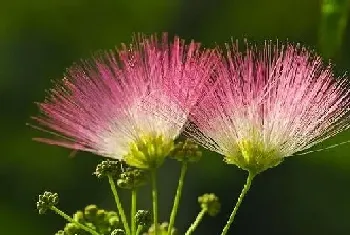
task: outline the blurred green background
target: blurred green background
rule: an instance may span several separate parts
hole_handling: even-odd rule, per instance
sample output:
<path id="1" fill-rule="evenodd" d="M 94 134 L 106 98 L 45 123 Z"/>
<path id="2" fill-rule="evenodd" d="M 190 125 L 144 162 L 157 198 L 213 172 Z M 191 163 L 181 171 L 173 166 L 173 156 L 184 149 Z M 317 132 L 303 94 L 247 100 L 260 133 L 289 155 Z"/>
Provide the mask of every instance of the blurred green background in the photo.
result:
<path id="1" fill-rule="evenodd" d="M 60 194 L 60 208 L 71 214 L 91 203 L 110 209 L 114 209 L 113 199 L 107 182 L 98 180 L 92 174 L 100 158 L 91 154 L 79 152 L 74 158 L 69 157 L 69 150 L 34 142 L 30 139 L 41 134 L 25 125 L 38 111 L 34 102 L 43 100 L 46 89 L 51 87 L 51 79 L 60 79 L 66 67 L 82 58 L 88 58 L 93 51 L 112 48 L 122 42 L 128 43 L 133 32 L 149 33 L 167 31 L 172 35 L 176 34 L 188 40 L 194 38 L 208 47 L 229 41 L 231 37 L 241 39 L 246 37 L 251 41 L 262 43 L 265 39 L 298 42 L 318 51 L 327 59 L 331 59 L 337 64 L 336 73 L 341 74 L 350 69 L 350 30 L 347 17 L 349 5 L 347 0 L 253 0 L 248 1 L 240 0 L 171 0 L 124 1 L 112 0 L 95 1 L 89 0 L 35 0 L 29 1 L 14 0 L 1 3 L 0 10 L 0 86 L 1 122 L 0 205 L 0 235 L 53 234 L 66 223 L 59 217 L 51 213 L 39 217 L 35 205 L 37 195 L 47 189 Z M 272 169 L 257 177 L 249 194 L 242 205 L 230 234 L 309 234 L 350 234 L 350 144 L 336 148 L 303 156 L 292 157 L 276 168 Z M 198 164 L 191 166 L 185 184 L 184 193 L 176 225 L 181 232 L 185 231 L 198 213 L 197 196 L 206 192 L 214 192 L 220 197 L 223 205 L 222 212 L 215 218 L 205 217 L 196 234 L 218 235 L 230 213 L 245 181 L 246 173 L 233 166 L 226 166 L 218 154 L 205 152 L 205 157 Z M 169 159 L 160 171 L 160 217 L 162 221 L 168 220 L 179 173 L 179 164 Z M 348 131 L 315 147 L 320 148 L 350 139 Z M 140 192 L 140 208 L 150 208 L 150 193 L 147 187 Z M 123 198 L 128 204 L 129 194 L 123 191 Z"/>

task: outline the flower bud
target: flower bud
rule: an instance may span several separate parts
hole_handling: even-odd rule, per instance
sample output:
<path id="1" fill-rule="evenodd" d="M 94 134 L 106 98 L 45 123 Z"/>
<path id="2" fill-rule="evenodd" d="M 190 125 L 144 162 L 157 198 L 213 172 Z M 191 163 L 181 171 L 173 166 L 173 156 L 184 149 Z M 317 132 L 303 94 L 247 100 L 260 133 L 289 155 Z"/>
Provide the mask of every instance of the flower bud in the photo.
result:
<path id="1" fill-rule="evenodd" d="M 97 165 L 96 170 L 94 173 L 98 178 L 101 178 L 109 175 L 113 177 L 114 177 L 118 176 L 121 172 L 123 165 L 124 164 L 120 161 L 116 160 L 110 161 L 112 160 L 105 160 L 107 161 L 102 161 L 101 163 Z"/>
<path id="2" fill-rule="evenodd" d="M 77 211 L 73 216 L 73 220 L 79 223 L 85 223 L 84 214 L 82 211 Z"/>
<path id="3" fill-rule="evenodd" d="M 167 230 L 168 232 L 168 225 L 170 225 L 166 222 L 161 223 L 163 224 L 158 224 L 157 229 L 157 235 L 166 235 L 168 234 Z M 145 235 L 154 235 L 155 231 L 155 228 L 154 223 L 149 229 L 148 233 L 144 234 Z M 178 233 L 176 229 L 174 228 L 173 228 L 170 234 L 173 235 L 177 235 Z"/>
<path id="4" fill-rule="evenodd" d="M 94 221 L 98 210 L 98 207 L 95 205 L 89 205 L 85 207 L 84 212 L 84 216 L 87 221 Z"/>
<path id="5" fill-rule="evenodd" d="M 43 214 L 49 209 L 53 206 L 57 205 L 59 200 L 58 194 L 57 193 L 53 193 L 46 191 L 43 193 L 45 194 L 39 195 L 39 199 L 37 203 L 37 209 L 39 210 L 39 214 Z"/>
<path id="6" fill-rule="evenodd" d="M 192 141 L 188 139 L 187 139 L 184 141 L 179 142 L 175 145 L 174 149 L 171 154 L 171 157 L 179 161 L 198 162 L 200 159 L 202 155 L 202 153 L 199 149 L 198 145 Z"/>
<path id="7" fill-rule="evenodd" d="M 81 231 L 79 227 L 74 223 L 67 223 L 64 229 L 64 234 L 68 235 L 72 235 L 79 234 L 80 230 Z"/>
<path id="8" fill-rule="evenodd" d="M 135 216 L 137 226 L 138 225 L 140 225 L 146 227 L 150 226 L 152 222 L 152 217 L 150 212 L 146 210 L 138 210 Z"/>
<path id="9" fill-rule="evenodd" d="M 147 172 L 143 170 L 130 167 L 128 167 L 119 175 L 119 179 L 117 181 L 117 185 L 121 188 L 130 189 L 134 189 L 141 186 L 145 185 L 148 179 L 148 172 Z"/>
<path id="10" fill-rule="evenodd" d="M 198 201 L 202 209 L 206 209 L 208 214 L 211 216 L 214 216 L 218 214 L 221 208 L 221 203 L 220 205 L 219 199 L 215 194 L 211 193 L 209 194 L 205 194 L 199 197 L 198 196 Z"/>
<path id="11" fill-rule="evenodd" d="M 112 231 L 111 235 L 125 235 L 125 231 L 121 229 L 116 229 Z"/>

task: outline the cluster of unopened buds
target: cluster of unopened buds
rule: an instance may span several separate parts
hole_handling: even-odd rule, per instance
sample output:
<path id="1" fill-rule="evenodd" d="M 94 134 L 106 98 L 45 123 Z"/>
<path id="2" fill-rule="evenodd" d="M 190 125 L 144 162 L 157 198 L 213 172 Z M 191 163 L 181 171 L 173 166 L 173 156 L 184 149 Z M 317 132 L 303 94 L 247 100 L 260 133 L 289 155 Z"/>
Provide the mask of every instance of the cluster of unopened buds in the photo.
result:
<path id="1" fill-rule="evenodd" d="M 238 210 L 255 177 L 268 169 L 279 165 L 286 157 L 305 154 L 307 149 L 349 128 L 350 95 L 349 82 L 345 77 L 335 78 L 330 64 L 325 64 L 319 56 L 298 44 L 275 45 L 271 42 L 266 42 L 262 50 L 245 42 L 245 50 L 240 51 L 237 43 L 227 44 L 225 50 L 219 47 L 211 49 L 201 48 L 199 43 L 192 41 L 188 44 L 176 36 L 170 43 L 165 33 L 159 41 L 156 35 L 148 36 L 137 34 L 129 47 L 124 44 L 115 51 L 100 53 L 92 59 L 84 61 L 69 68 L 63 79 L 57 82 L 44 102 L 38 104 L 41 114 L 33 118 L 36 124 L 31 124 L 34 128 L 53 134 L 53 138 L 34 138 L 38 141 L 80 151 L 87 151 L 109 159 L 100 163 L 95 172 L 96 177 L 108 179 L 116 204 L 117 211 L 107 211 L 91 205 L 71 216 L 58 209 L 58 194 L 47 192 L 40 196 L 37 205 L 40 215 L 51 209 L 69 222 L 56 234 L 131 235 L 150 234 L 154 235 L 193 234 L 205 215 L 214 216 L 220 211 L 220 203 L 216 194 L 205 194 L 197 198 L 200 206 L 199 214 L 186 232 L 178 232 L 175 227 L 175 221 L 179 207 L 186 173 L 190 164 L 197 162 L 202 158 L 201 146 L 222 155 L 225 162 L 236 166 L 248 172 L 247 181 L 220 235 L 227 234 Z M 181 165 L 181 171 L 169 222 L 159 224 L 158 205 L 157 171 L 168 157 L 177 160 Z M 147 210 L 137 210 L 137 198 L 138 188 L 148 183 L 152 186 L 152 207 Z M 131 194 L 131 212 L 127 217 L 118 194 L 119 189 L 129 190 Z"/>
<path id="2" fill-rule="evenodd" d="M 147 210 L 136 210 L 136 197 L 137 189 L 146 184 L 149 180 L 149 172 L 145 170 L 129 166 L 118 160 L 106 160 L 98 164 L 94 173 L 99 178 L 108 178 L 116 203 L 117 211 L 107 211 L 99 208 L 95 205 L 89 205 L 85 207 L 83 211 L 78 211 L 71 217 L 56 207 L 59 201 L 57 193 L 45 192 L 40 196 L 36 206 L 40 214 L 44 214 L 50 209 L 68 221 L 63 230 L 59 230 L 55 235 L 86 235 L 91 234 L 98 235 L 126 235 L 130 234 L 141 235 L 151 235 L 156 234 L 154 224 L 152 224 L 152 214 Z M 215 216 L 220 210 L 221 205 L 218 198 L 213 194 L 204 194 L 197 199 L 201 210 L 195 223 L 192 224 L 187 234 L 191 234 L 205 214 Z M 171 154 L 174 158 L 184 162 L 197 162 L 200 158 L 201 154 L 196 144 L 187 140 L 176 144 Z M 118 188 L 131 190 L 132 197 L 132 208 L 130 221 L 128 221 L 118 194 Z M 174 227 L 169 228 L 169 222 L 164 222 L 157 225 L 157 234 L 162 235 L 168 234 L 173 235 L 179 234 Z"/>

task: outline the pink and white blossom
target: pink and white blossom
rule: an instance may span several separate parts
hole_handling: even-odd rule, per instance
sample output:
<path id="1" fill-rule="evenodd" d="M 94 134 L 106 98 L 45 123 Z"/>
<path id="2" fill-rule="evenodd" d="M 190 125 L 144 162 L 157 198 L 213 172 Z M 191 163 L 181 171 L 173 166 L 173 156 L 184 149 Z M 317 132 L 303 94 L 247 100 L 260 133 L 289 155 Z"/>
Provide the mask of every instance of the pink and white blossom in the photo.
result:
<path id="1" fill-rule="evenodd" d="M 204 146 L 225 156 L 228 163 L 235 164 L 246 170 L 260 172 L 281 162 L 284 158 L 306 149 L 349 128 L 350 88 L 350 82 L 344 77 L 338 78 L 334 76 L 331 66 L 324 63 L 319 56 L 298 45 L 274 46 L 268 43 L 263 50 L 248 46 L 245 52 L 239 52 L 237 44 L 227 48 L 226 55 L 222 55 L 222 62 L 218 72 L 219 81 L 215 92 L 209 93 L 197 105 L 193 110 L 190 118 L 192 122 L 187 128 L 187 134 Z"/>
<path id="2" fill-rule="evenodd" d="M 203 92 L 211 87 L 210 73 L 218 60 L 215 54 L 212 50 L 201 49 L 199 44 L 193 41 L 188 44 L 176 36 L 170 44 L 166 35 L 164 33 L 160 41 L 155 35 L 148 37 L 141 35 L 135 36 L 133 42 L 129 47 L 123 44 L 119 49 L 100 53 L 93 58 L 74 65 L 67 72 L 64 78 L 56 83 L 54 88 L 49 91 L 46 100 L 38 105 L 42 115 L 34 118 L 39 125 L 35 127 L 53 134 L 48 138 L 36 138 L 36 140 L 73 149 L 92 152 L 107 157 L 122 159 L 130 151 L 130 144 L 140 141 L 146 136 L 160 137 L 168 141 L 173 141 L 181 131 L 182 125 L 186 122 L 189 111 Z M 153 111 L 146 111 L 142 106 L 152 104 Z M 163 116 L 154 114 L 161 112 Z"/>

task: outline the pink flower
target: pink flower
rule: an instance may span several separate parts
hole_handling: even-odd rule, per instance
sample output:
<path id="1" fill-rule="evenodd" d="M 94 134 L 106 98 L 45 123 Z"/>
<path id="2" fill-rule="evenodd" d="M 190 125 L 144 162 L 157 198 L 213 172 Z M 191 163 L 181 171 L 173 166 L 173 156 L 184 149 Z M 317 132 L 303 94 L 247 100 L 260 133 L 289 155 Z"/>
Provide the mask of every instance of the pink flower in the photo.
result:
<path id="1" fill-rule="evenodd" d="M 191 117 L 192 124 L 187 127 L 187 134 L 204 146 L 225 156 L 225 160 L 229 163 L 256 174 L 280 163 L 284 158 L 306 149 L 349 128 L 350 89 L 348 80 L 344 78 L 335 78 L 329 65 L 324 65 L 321 58 L 315 54 L 299 46 L 287 45 L 280 48 L 267 43 L 263 51 L 259 51 L 254 47 L 250 47 L 243 53 L 237 51 L 238 44 L 227 48 L 227 55 L 222 57 L 222 65 L 218 71 L 219 81 L 215 92 L 210 93 L 200 101 L 193 111 Z"/>
<path id="2" fill-rule="evenodd" d="M 90 60 L 85 61 L 70 68 L 62 81 L 57 82 L 54 88 L 50 90 L 46 101 L 38 104 L 43 115 L 34 118 L 40 125 L 36 128 L 49 132 L 58 138 L 36 138 L 36 140 L 73 149 L 92 152 L 107 157 L 126 160 L 130 164 L 141 168 L 158 167 L 173 147 L 173 140 L 178 136 L 191 108 L 197 101 L 200 95 L 211 86 L 210 73 L 218 60 L 213 51 L 200 49 L 200 45 L 192 41 L 189 45 L 185 45 L 184 41 L 176 37 L 169 45 L 166 33 L 159 42 L 155 35 L 148 37 L 141 35 L 135 36 L 132 44 L 128 47 L 123 44 L 120 49 L 101 53 Z M 153 110 L 148 112 L 142 107 L 146 105 L 152 106 Z M 162 113 L 161 117 L 155 113 Z"/>

